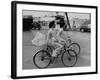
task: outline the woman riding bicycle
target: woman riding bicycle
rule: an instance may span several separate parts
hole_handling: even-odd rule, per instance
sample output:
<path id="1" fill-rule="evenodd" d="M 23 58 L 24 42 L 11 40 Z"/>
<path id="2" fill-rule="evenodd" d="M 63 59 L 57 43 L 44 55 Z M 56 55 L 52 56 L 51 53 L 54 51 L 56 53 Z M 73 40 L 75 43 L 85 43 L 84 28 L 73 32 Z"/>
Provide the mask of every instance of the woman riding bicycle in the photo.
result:
<path id="1" fill-rule="evenodd" d="M 63 42 L 65 42 L 65 41 L 61 36 L 61 35 L 63 32 L 63 27 L 62 29 L 60 25 L 59 22 L 60 24 L 60 19 L 59 19 L 56 17 L 55 21 L 52 21 L 49 25 L 50 29 L 47 34 L 47 42 L 51 44 L 53 47 L 54 45 L 55 50 L 54 48 L 52 55 L 53 60 L 57 55 L 57 54 L 59 51 L 63 46 Z"/>

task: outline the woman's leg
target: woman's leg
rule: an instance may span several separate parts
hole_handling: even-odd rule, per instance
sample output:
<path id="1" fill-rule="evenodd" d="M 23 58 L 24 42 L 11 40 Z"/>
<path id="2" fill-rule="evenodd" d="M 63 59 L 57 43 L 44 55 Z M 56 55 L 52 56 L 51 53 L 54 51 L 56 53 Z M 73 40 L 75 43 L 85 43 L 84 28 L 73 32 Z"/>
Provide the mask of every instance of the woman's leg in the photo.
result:
<path id="1" fill-rule="evenodd" d="M 58 52 L 59 52 L 59 50 L 64 46 L 58 43 L 55 43 L 54 41 L 53 45 L 55 45 L 57 47 L 54 51 L 53 49 L 52 57 L 56 57 Z"/>

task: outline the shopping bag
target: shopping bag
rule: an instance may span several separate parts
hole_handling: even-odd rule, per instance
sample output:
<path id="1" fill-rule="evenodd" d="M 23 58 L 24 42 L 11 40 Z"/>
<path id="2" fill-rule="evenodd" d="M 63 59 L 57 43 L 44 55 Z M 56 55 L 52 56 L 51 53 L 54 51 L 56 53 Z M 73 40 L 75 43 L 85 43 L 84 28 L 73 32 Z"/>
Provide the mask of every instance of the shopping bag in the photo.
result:
<path id="1" fill-rule="evenodd" d="M 46 43 L 45 34 L 41 33 L 42 32 L 37 32 L 35 36 L 32 41 L 32 44 L 36 46 L 41 46 L 45 44 Z"/>

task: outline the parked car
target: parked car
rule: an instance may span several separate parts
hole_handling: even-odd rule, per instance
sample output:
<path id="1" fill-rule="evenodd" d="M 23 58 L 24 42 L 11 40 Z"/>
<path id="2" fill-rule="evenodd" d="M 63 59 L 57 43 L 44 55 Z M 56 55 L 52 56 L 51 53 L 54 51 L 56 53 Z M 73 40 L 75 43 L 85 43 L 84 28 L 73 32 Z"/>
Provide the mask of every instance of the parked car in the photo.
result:
<path id="1" fill-rule="evenodd" d="M 80 31 L 85 32 L 91 32 L 91 30 L 90 25 L 86 25 L 88 26 L 81 26 Z"/>
<path id="2" fill-rule="evenodd" d="M 41 26 L 39 22 L 33 22 L 32 25 L 32 29 L 34 30 L 38 29 L 39 31 L 41 28 Z"/>

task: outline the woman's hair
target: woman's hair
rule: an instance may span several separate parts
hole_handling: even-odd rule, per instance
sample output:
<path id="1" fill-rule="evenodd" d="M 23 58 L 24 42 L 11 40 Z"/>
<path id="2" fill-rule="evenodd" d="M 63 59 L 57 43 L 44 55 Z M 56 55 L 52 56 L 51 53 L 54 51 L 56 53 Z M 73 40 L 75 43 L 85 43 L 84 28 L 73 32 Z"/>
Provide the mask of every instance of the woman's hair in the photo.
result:
<path id="1" fill-rule="evenodd" d="M 55 28 L 55 21 L 51 21 L 49 24 L 49 28 Z"/>
<path id="2" fill-rule="evenodd" d="M 59 15 L 54 17 L 56 18 L 55 19 L 54 21 L 51 21 L 49 24 L 49 28 L 55 28 L 55 21 L 56 20 L 59 20 L 60 21 L 56 23 L 60 25 L 60 28 L 64 28 L 65 22 L 64 21 L 64 17 Z"/>
<path id="3" fill-rule="evenodd" d="M 57 18 L 54 20 L 59 20 L 58 24 L 60 24 L 60 28 L 64 28 L 65 23 L 64 18 L 64 16 L 59 15 L 55 17 Z"/>

